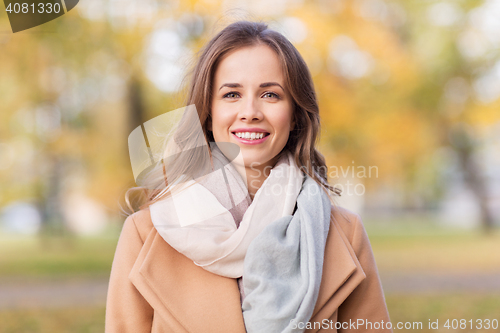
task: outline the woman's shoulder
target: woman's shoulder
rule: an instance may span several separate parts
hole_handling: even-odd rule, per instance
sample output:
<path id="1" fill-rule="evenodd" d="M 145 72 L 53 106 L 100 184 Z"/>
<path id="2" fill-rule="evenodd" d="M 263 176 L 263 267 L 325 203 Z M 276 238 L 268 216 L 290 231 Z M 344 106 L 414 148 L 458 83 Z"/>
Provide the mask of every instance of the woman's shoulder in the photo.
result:
<path id="1" fill-rule="evenodd" d="M 136 229 L 141 238 L 143 242 L 147 237 L 151 231 L 154 227 L 151 218 L 149 206 L 133 213 L 127 216 L 126 220 L 125 220 L 123 228 L 125 229 L 129 228 L 130 229 Z"/>
<path id="2" fill-rule="evenodd" d="M 332 212 L 331 221 L 335 224 L 342 229 L 348 240 L 352 243 L 353 239 L 357 233 L 365 233 L 364 226 L 360 215 L 348 209 L 332 204 Z"/>

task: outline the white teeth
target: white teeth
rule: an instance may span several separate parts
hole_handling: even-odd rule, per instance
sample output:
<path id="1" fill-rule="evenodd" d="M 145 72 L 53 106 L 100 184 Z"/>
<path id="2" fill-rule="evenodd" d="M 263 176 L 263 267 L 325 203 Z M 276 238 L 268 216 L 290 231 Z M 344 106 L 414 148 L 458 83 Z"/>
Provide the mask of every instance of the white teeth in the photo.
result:
<path id="1" fill-rule="evenodd" d="M 239 137 L 239 138 L 243 138 L 249 140 L 256 140 L 261 139 L 264 137 L 264 133 L 258 132 L 260 133 L 254 132 L 235 132 L 235 135 Z"/>

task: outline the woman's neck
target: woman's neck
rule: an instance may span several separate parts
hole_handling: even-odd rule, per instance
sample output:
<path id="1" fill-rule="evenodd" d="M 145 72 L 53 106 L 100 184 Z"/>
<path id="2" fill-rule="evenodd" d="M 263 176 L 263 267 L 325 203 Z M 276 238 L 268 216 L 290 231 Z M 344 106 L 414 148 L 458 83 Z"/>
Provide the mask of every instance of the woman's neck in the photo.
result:
<path id="1" fill-rule="evenodd" d="M 275 165 L 277 161 L 277 158 L 273 158 L 272 160 L 267 163 L 256 166 L 257 165 L 250 166 L 246 166 L 239 164 L 234 166 L 238 172 L 241 176 L 246 182 L 249 194 L 252 200 L 257 192 L 269 175 L 272 169 Z"/>

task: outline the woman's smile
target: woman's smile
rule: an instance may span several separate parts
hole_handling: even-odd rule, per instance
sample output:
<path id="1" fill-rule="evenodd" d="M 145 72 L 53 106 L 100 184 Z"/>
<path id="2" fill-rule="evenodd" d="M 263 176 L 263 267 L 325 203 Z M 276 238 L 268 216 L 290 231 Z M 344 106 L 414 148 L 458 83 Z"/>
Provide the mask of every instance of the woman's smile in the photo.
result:
<path id="1" fill-rule="evenodd" d="M 260 144 L 266 141 L 270 134 L 270 133 L 262 129 L 256 128 L 240 128 L 230 132 L 238 139 L 236 140 L 244 144 L 251 145 Z"/>

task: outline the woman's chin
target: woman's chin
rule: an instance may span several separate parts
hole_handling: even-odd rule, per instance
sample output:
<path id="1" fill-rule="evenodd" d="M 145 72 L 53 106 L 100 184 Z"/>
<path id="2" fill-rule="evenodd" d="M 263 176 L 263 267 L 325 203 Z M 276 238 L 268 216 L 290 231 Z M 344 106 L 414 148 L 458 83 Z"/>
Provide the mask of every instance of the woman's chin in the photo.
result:
<path id="1" fill-rule="evenodd" d="M 273 157 L 269 158 L 268 156 L 264 157 L 251 156 L 245 157 L 245 155 L 243 156 L 245 168 L 252 170 L 257 170 L 261 171 L 266 168 L 273 168 L 276 163 L 276 157 Z"/>
<path id="2" fill-rule="evenodd" d="M 260 169 L 268 165 L 269 165 L 270 159 L 268 158 L 263 158 L 259 156 L 255 156 L 254 154 L 245 154 L 245 152 L 240 152 L 236 158 L 232 161 L 232 164 L 242 167 L 244 166 L 247 169 Z"/>

